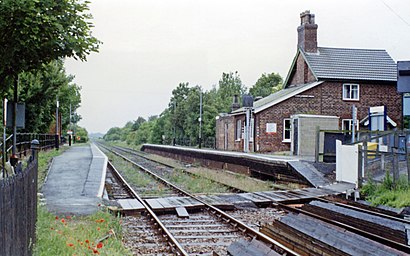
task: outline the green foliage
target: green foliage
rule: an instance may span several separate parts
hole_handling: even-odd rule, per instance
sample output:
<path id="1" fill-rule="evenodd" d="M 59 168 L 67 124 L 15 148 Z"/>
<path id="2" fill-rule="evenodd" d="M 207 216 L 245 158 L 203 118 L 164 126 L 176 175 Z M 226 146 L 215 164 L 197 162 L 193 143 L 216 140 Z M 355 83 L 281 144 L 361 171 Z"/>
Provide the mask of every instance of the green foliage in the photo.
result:
<path id="1" fill-rule="evenodd" d="M 106 134 L 104 135 L 103 139 L 107 141 L 113 141 L 120 140 L 121 138 L 122 132 L 121 128 L 117 127 L 112 127 L 114 128 L 110 128 Z"/>
<path id="2" fill-rule="evenodd" d="M 381 184 L 377 184 L 371 180 L 363 186 L 361 192 L 366 196 L 366 200 L 370 201 L 374 206 L 380 205 L 384 205 L 392 207 L 399 208 L 403 207 L 410 206 L 410 184 L 409 184 L 406 176 L 401 176 L 395 185 L 389 172 L 386 172 L 386 175 Z"/>
<path id="3" fill-rule="evenodd" d="M 203 100 L 202 131 L 202 137 L 215 137 L 215 130 L 216 116 L 222 112 L 229 112 L 232 104 L 232 99 L 234 95 L 241 95 L 246 92 L 246 88 L 242 83 L 240 78 L 238 72 L 222 73 L 222 78 L 219 80 L 218 87 L 204 92 L 200 86 L 189 87 L 189 83 L 179 83 L 177 87 L 172 91 L 172 96 L 168 105 L 168 108 L 163 111 L 160 116 L 149 117 L 147 122 L 141 116 L 136 120 L 131 129 L 129 123 L 122 128 L 111 128 L 103 138 L 108 141 L 119 140 L 125 141 L 130 145 L 136 145 L 146 143 L 170 144 L 173 139 L 189 138 L 195 144 L 199 136 L 200 98 L 201 93 Z"/>
<path id="4" fill-rule="evenodd" d="M 92 52 L 96 52 L 100 43 L 96 38 L 92 36 L 91 29 L 92 25 L 90 21 L 92 17 L 89 12 L 88 1 L 70 0 L 59 1 L 47 0 L 2 0 L 0 3 L 0 46 L 0 77 L 0 83 L 3 85 L 6 79 L 14 80 L 18 74 L 22 72 L 40 68 L 42 64 L 46 63 L 66 57 L 72 57 L 82 60 L 86 60 L 86 56 Z M 2 85 L 2 90 L 7 88 Z"/>
<path id="5" fill-rule="evenodd" d="M 76 126 L 76 134 L 75 134 L 77 138 L 78 143 L 79 142 L 83 142 L 83 143 L 88 141 L 88 133 L 86 129 L 79 126 Z"/>
<path id="6" fill-rule="evenodd" d="M 275 73 L 268 74 L 264 73 L 263 73 L 261 77 L 257 80 L 256 84 L 249 90 L 250 94 L 255 97 L 260 96 L 265 97 L 273 93 L 282 89 L 282 82 L 283 82 L 282 78 L 279 74 Z"/>
<path id="7" fill-rule="evenodd" d="M 19 75 L 19 94 L 20 101 L 25 102 L 26 106 L 26 126 L 23 132 L 45 133 L 49 132 L 50 126 L 55 121 L 56 99 L 58 97 L 60 103 L 59 112 L 62 117 L 62 125 L 63 129 L 67 129 L 70 122 L 70 104 L 73 113 L 80 105 L 81 100 L 80 95 L 80 87 L 73 83 L 73 76 L 66 74 L 62 61 L 54 61 L 46 65 L 43 65 L 42 68 L 31 72 L 24 72 Z M 78 115 L 75 121 L 79 121 L 80 117 Z"/>

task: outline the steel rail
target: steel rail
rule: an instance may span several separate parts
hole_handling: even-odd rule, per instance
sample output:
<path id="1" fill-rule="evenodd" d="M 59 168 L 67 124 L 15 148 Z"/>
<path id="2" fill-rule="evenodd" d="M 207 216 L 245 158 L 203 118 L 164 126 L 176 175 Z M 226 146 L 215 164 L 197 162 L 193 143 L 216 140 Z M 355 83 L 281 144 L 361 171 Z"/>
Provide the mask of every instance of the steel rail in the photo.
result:
<path id="1" fill-rule="evenodd" d="M 164 183 L 165 184 L 175 189 L 179 193 L 196 200 L 201 203 L 210 210 L 214 214 L 219 218 L 221 218 L 232 225 L 238 227 L 239 230 L 252 237 L 262 241 L 271 245 L 271 247 L 276 246 L 287 253 L 289 255 L 299 256 L 300 254 L 288 248 L 282 244 L 266 235 L 248 226 L 244 223 L 238 220 L 219 209 L 211 205 L 199 198 L 191 194 L 171 183 L 147 169 L 139 164 L 116 152 L 104 146 L 101 146 L 108 150 L 127 161 L 145 171 Z"/>
<path id="2" fill-rule="evenodd" d="M 352 232 L 363 236 L 391 247 L 407 253 L 410 253 L 410 246 L 376 235 L 360 229 L 332 219 L 327 218 L 311 212 L 296 208 L 280 203 L 276 202 L 278 203 L 275 204 L 282 208 L 292 212 L 304 214 L 309 216 L 323 221 L 343 228 Z"/>
<path id="3" fill-rule="evenodd" d="M 114 174 L 126 188 L 131 194 L 134 198 L 138 200 L 144 207 L 148 213 L 157 224 L 169 240 L 169 244 L 178 255 L 189 255 L 183 248 L 170 232 L 160 220 L 154 212 L 149 207 L 144 201 L 132 188 L 111 163 L 108 160 L 108 164 L 112 169 Z"/>

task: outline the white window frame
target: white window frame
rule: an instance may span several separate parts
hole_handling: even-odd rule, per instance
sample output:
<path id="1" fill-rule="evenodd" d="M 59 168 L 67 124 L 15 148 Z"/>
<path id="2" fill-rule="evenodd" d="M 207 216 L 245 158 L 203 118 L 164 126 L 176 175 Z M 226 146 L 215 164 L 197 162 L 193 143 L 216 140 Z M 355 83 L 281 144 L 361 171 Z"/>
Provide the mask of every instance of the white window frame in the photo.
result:
<path id="1" fill-rule="evenodd" d="M 352 128 L 353 119 L 342 119 L 342 130 L 350 130 L 351 126 Z M 359 129 L 359 122 L 357 119 L 356 123 L 356 127 L 355 131 L 358 131 Z M 345 127 L 345 122 L 348 121 L 349 123 L 349 127 Z M 349 129 L 346 129 L 347 128 Z"/>
<path id="2" fill-rule="evenodd" d="M 343 100 L 355 101 L 359 101 L 360 99 L 360 88 L 359 84 L 352 84 L 346 83 L 344 84 L 343 85 L 343 89 L 342 94 Z M 353 98 L 353 87 L 356 86 L 357 88 L 357 98 Z M 347 98 L 346 96 L 346 90 L 348 86 L 349 88 L 349 94 Z"/>
<path id="3" fill-rule="evenodd" d="M 285 118 L 283 121 L 283 141 L 281 142 L 285 142 L 290 143 L 291 141 L 291 129 L 292 131 L 291 127 L 292 123 L 291 125 L 291 119 L 289 118 Z M 289 130 L 289 138 L 285 138 L 286 130 L 288 130 Z M 289 128 L 287 129 L 286 128 L 286 122 L 289 122 Z"/>
<path id="4" fill-rule="evenodd" d="M 242 137 L 242 121 L 243 120 L 239 119 L 236 121 L 235 132 L 235 139 L 236 141 L 240 141 Z"/>

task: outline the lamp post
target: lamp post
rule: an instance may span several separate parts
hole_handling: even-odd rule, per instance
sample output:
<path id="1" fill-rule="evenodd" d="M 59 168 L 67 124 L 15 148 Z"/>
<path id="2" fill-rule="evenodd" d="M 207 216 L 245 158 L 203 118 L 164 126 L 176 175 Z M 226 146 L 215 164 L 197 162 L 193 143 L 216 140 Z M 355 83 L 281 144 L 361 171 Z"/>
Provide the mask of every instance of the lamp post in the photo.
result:
<path id="1" fill-rule="evenodd" d="M 56 150 L 59 150 L 59 103 L 58 96 L 56 96 L 56 127 L 55 134 L 56 132 L 55 137 L 55 146 Z"/>

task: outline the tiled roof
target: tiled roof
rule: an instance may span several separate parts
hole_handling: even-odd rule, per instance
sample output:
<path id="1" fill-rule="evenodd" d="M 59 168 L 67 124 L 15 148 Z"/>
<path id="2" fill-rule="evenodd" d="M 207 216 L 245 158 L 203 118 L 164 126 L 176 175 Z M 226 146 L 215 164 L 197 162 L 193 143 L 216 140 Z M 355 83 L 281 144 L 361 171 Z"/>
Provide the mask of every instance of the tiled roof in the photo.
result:
<path id="1" fill-rule="evenodd" d="M 305 91 L 314 87 L 324 82 L 322 81 L 318 82 L 316 82 L 312 83 L 289 87 L 290 88 L 285 88 L 270 95 L 259 100 L 255 102 L 254 103 L 253 107 L 254 109 L 254 113 L 257 113 L 267 108 L 277 104 L 285 100 Z M 239 109 L 232 112 L 232 114 L 242 114 L 245 110 L 243 107 Z"/>
<path id="2" fill-rule="evenodd" d="M 329 48 L 325 47 L 318 47 L 318 53 L 310 53 L 302 52 L 309 66 L 318 80 L 328 79 L 359 80 L 384 81 L 397 81 L 397 68 L 395 62 L 385 50 L 361 49 Z"/>

